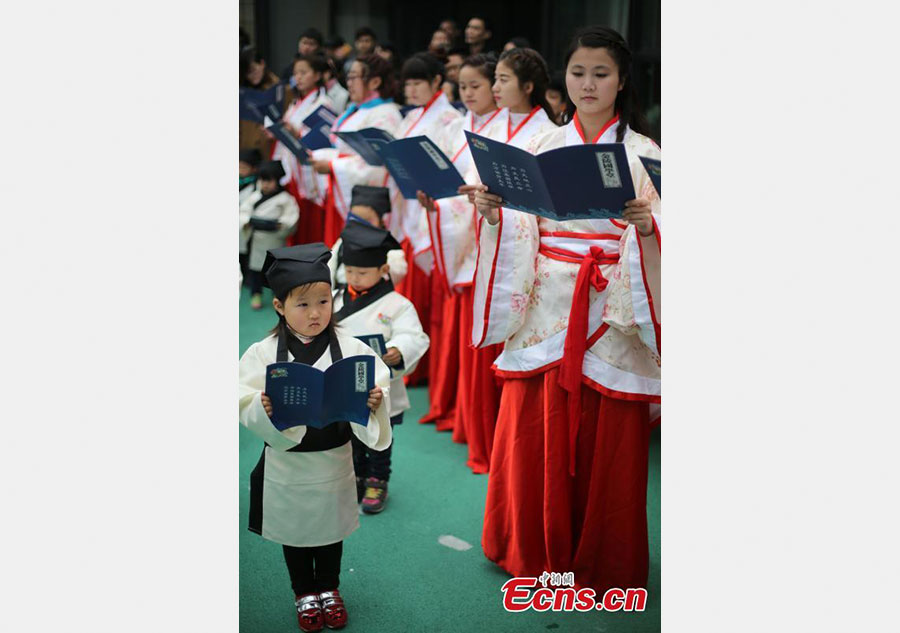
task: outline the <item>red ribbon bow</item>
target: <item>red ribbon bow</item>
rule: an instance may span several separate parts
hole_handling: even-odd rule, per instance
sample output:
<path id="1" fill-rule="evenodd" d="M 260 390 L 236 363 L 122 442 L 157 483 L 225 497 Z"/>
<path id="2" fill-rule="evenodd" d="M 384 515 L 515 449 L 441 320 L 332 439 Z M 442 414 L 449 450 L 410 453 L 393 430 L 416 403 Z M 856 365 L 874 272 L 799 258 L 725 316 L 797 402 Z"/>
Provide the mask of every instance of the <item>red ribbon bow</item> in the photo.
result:
<path id="1" fill-rule="evenodd" d="M 581 261 L 572 302 L 565 341 L 563 359 L 560 367 L 559 384 L 568 394 L 569 450 L 569 475 L 575 476 L 575 447 L 581 412 L 582 365 L 587 345 L 590 303 L 590 286 L 600 293 L 607 288 L 608 282 L 600 270 L 600 265 L 616 263 L 619 257 L 617 253 L 606 253 L 599 246 L 591 246 L 589 251 Z"/>

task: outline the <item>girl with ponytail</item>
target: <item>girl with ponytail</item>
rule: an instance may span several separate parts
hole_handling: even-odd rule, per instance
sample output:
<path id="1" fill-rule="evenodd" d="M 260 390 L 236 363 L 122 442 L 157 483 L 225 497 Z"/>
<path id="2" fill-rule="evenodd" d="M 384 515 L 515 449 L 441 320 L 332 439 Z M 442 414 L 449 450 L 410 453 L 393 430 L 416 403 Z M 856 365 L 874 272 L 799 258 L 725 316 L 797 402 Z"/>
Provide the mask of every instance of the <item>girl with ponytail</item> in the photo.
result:
<path id="1" fill-rule="evenodd" d="M 623 220 L 583 219 L 559 222 L 501 207 L 502 200 L 480 184 L 470 197 L 482 216 L 475 281 L 472 343 L 479 347 L 504 344 L 493 365 L 503 384 L 491 458 L 482 542 L 486 556 L 514 576 L 538 576 L 544 571 L 573 570 L 577 586 L 594 588 L 599 595 L 610 587 L 646 587 L 649 564 L 646 507 L 648 452 L 651 424 L 660 412 L 660 201 L 639 157 L 661 158 L 660 149 L 644 132 L 631 81 L 630 50 L 621 35 L 605 27 L 589 27 L 577 33 L 566 55 L 566 86 L 571 107 L 567 124 L 534 137 L 527 149 L 535 154 L 565 146 L 596 143 L 622 143 L 638 198 L 627 203 Z"/>

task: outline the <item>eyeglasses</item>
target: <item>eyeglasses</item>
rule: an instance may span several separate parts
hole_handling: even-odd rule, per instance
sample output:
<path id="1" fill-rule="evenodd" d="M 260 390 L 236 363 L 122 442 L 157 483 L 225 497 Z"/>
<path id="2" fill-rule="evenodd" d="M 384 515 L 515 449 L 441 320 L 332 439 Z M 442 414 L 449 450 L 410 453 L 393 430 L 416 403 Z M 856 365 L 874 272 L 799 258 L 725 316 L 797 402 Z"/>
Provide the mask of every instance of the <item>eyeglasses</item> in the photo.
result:
<path id="1" fill-rule="evenodd" d="M 350 82 L 348 81 L 359 79 L 364 79 L 364 75 L 360 74 L 355 74 L 351 73 L 346 76 L 346 81 Z"/>

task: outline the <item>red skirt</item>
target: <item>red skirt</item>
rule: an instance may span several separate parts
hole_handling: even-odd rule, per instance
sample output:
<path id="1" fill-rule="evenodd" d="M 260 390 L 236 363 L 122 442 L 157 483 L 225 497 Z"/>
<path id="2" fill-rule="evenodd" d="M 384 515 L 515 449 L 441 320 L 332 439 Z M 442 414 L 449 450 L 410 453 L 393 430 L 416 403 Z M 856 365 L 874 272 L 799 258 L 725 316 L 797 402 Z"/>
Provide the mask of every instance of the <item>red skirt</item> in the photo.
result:
<path id="1" fill-rule="evenodd" d="M 330 249 L 340 236 L 344 226 L 345 220 L 340 214 L 336 207 L 334 197 L 336 195 L 333 175 L 329 175 L 329 187 L 325 200 L 323 226 L 324 242 Z"/>
<path id="2" fill-rule="evenodd" d="M 310 200 L 297 195 L 296 197 L 300 212 L 299 219 L 294 233 L 287 238 L 286 245 L 288 246 L 325 241 L 325 209 Z"/>
<path id="3" fill-rule="evenodd" d="M 514 576 L 538 576 L 543 572 L 573 572 L 578 587 L 592 587 L 600 594 L 610 587 L 645 587 L 649 569 L 646 505 L 648 454 L 650 431 L 648 403 L 612 399 L 582 385 L 582 412 L 577 439 L 575 477 L 568 475 L 568 426 L 566 418 L 566 393 L 558 384 L 558 367 L 530 378 L 504 380 L 491 461 L 482 543 L 486 556 Z"/>
<path id="4" fill-rule="evenodd" d="M 458 374 L 458 383 L 459 387 L 456 391 L 455 416 L 452 439 L 456 443 L 467 443 L 467 419 L 472 416 L 473 400 L 478 392 L 470 389 L 472 366 L 475 360 L 476 350 L 470 346 L 473 307 L 472 302 L 472 287 L 463 288 L 462 294 L 453 293 L 460 303 L 458 322 L 457 353 L 459 369 Z"/>
<path id="5" fill-rule="evenodd" d="M 491 451 L 499 406 L 501 380 L 495 376 L 491 366 L 502 351 L 502 344 L 476 349 L 471 346 L 471 336 L 473 312 L 473 291 L 471 286 L 465 288 L 462 295 L 463 299 L 460 340 L 460 384 L 464 386 L 458 391 L 457 414 L 457 424 L 463 428 L 460 434 L 461 441 L 468 443 L 468 454 L 467 465 L 475 474 L 484 474 L 489 472 Z M 458 439 L 455 432 L 454 440 Z"/>
<path id="6" fill-rule="evenodd" d="M 413 257 L 413 249 L 409 240 L 405 239 L 402 244 L 407 261 L 407 274 L 403 281 L 396 288 L 398 293 L 408 298 L 414 305 L 425 333 L 431 338 L 435 338 L 432 333 L 432 325 L 436 320 L 440 320 L 440 313 L 432 314 L 432 306 L 433 284 L 432 275 L 427 274 L 415 264 Z M 428 380 L 430 358 L 434 353 L 435 343 L 432 339 L 429 350 L 420 361 L 415 371 L 404 379 L 407 385 L 412 386 L 424 383 Z"/>
<path id="7" fill-rule="evenodd" d="M 461 368 L 457 351 L 459 335 L 460 301 L 459 296 L 455 293 L 448 298 L 444 293 L 443 287 L 436 283 L 436 291 L 432 298 L 432 308 L 440 301 L 442 313 L 432 322 L 431 341 L 429 352 L 431 363 L 429 370 L 429 412 L 419 421 L 423 423 L 435 422 L 437 431 L 455 430 L 455 422 L 457 398 L 461 384 L 458 379 Z M 431 278 L 438 279 L 439 273 L 434 273 Z"/>

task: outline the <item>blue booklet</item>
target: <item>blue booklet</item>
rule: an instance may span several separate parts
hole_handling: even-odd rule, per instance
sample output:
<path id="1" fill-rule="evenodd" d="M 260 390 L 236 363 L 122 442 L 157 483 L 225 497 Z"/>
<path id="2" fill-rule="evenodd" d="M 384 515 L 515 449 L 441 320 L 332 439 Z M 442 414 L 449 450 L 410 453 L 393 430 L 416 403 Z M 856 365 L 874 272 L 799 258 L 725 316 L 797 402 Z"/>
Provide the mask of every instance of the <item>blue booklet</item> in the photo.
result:
<path id="1" fill-rule="evenodd" d="M 504 206 L 555 220 L 623 218 L 624 203 L 635 198 L 635 191 L 624 147 L 621 143 L 568 146 L 533 155 L 524 150 L 466 131 L 468 144 L 481 180 L 491 192 L 502 197 Z"/>
<path id="2" fill-rule="evenodd" d="M 277 231 L 280 227 L 279 221 L 275 219 L 268 219 L 251 216 L 249 219 L 250 226 L 255 230 L 266 232 L 272 232 Z"/>
<path id="3" fill-rule="evenodd" d="M 386 342 L 384 336 L 380 334 L 373 334 L 354 337 L 366 344 L 381 357 L 386 353 Z"/>
<path id="4" fill-rule="evenodd" d="M 432 198 L 437 199 L 458 195 L 457 191 L 465 182 L 450 160 L 433 142 L 424 135 L 400 139 L 376 148 L 384 160 L 387 168 L 405 199 L 416 199 L 416 190 L 422 190 Z"/>
<path id="5" fill-rule="evenodd" d="M 248 120 L 262 124 L 266 115 L 275 120 L 280 120 L 282 115 L 279 106 L 284 100 L 284 86 L 280 83 L 267 90 L 263 91 L 246 88 L 239 89 L 239 119 Z M 270 104 L 275 107 L 274 112 L 269 108 Z M 273 118 L 272 114 L 277 114 Z"/>
<path id="6" fill-rule="evenodd" d="M 303 120 L 303 124 L 312 129 L 319 129 L 325 124 L 329 131 L 339 116 L 329 108 L 323 104 L 321 105 Z"/>
<path id="7" fill-rule="evenodd" d="M 333 147 L 330 141 L 330 127 L 323 125 L 318 128 L 312 128 L 300 138 L 300 143 L 305 147 L 311 151 L 320 149 Z"/>
<path id="8" fill-rule="evenodd" d="M 661 177 L 660 173 L 661 167 L 661 160 L 644 157 L 639 157 L 647 172 L 655 189 L 660 197 L 661 199 Z"/>
<path id="9" fill-rule="evenodd" d="M 367 405 L 370 390 L 375 386 L 375 360 L 373 356 L 358 355 L 344 358 L 322 371 L 306 364 L 295 362 L 274 363 L 267 366 L 265 391 L 272 403 L 271 421 L 281 431 L 301 424 L 321 429 L 337 421 L 347 421 L 367 426 L 370 411 Z"/>
<path id="10" fill-rule="evenodd" d="M 383 130 L 375 128 L 366 128 L 358 131 L 344 132 L 336 132 L 337 136 L 353 148 L 367 164 L 375 166 L 384 166 L 384 162 L 381 157 L 378 151 L 379 146 L 387 144 L 395 140 L 391 134 Z"/>
<path id="11" fill-rule="evenodd" d="M 464 103 L 460 101 L 451 102 L 451 107 L 453 107 L 464 116 L 466 115 L 468 111 Z"/>
<path id="12" fill-rule="evenodd" d="M 331 129 L 338 115 L 324 105 L 321 105 L 302 121 L 303 123 L 310 131 L 303 135 L 300 140 L 303 145 L 309 150 L 313 150 L 333 147 L 330 140 Z"/>
<path id="13" fill-rule="evenodd" d="M 409 112 L 421 106 L 411 105 L 407 105 L 399 108 L 399 112 L 401 116 L 401 117 L 405 117 Z"/>
<path id="14" fill-rule="evenodd" d="M 309 158 L 306 149 L 296 137 L 285 128 L 283 123 L 279 122 L 273 124 L 266 128 L 271 134 L 287 148 L 290 152 L 296 156 L 299 163 L 304 164 L 309 164 Z"/>

